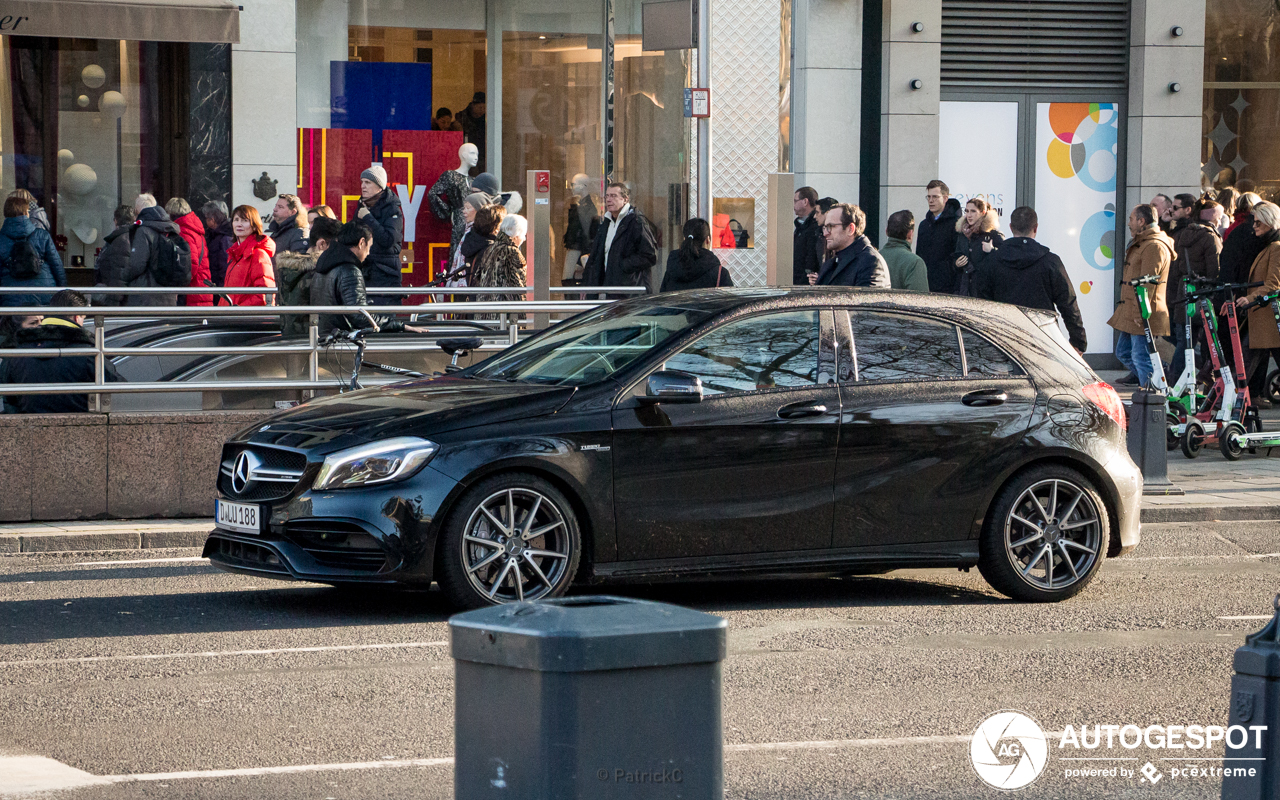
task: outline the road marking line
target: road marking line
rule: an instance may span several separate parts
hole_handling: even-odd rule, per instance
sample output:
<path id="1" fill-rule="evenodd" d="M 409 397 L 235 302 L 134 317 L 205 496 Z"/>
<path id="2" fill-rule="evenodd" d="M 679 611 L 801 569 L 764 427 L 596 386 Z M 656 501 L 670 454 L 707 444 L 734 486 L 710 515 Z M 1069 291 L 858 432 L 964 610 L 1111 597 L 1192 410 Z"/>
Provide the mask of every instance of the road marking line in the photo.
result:
<path id="1" fill-rule="evenodd" d="M 724 752 L 740 752 L 805 749 L 834 749 L 868 747 L 897 746 L 911 744 L 948 744 L 969 742 L 973 736 L 943 736 L 930 736 L 871 739 L 825 740 L 813 741 L 765 743 L 729 744 L 724 746 Z"/>
<path id="2" fill-rule="evenodd" d="M 104 776 L 102 780 L 113 783 L 170 781 L 196 779 L 212 779 L 232 777 L 246 777 L 328 771 L 347 771 L 452 765 L 455 759 L 451 757 L 433 758 L 306 765 L 233 769 L 184 771 L 177 772 Z"/>
<path id="3" fill-rule="evenodd" d="M 110 783 L 109 779 L 93 775 L 50 758 L 39 756 L 0 756 L 0 797 L 7 797 L 19 794 L 60 791 Z"/>
<path id="4" fill-rule="evenodd" d="M 208 561 L 203 557 L 173 557 L 169 558 L 144 559 L 130 560 L 103 561 L 95 562 L 78 562 L 74 566 L 105 566 L 128 565 L 154 563 Z"/>
<path id="5" fill-rule="evenodd" d="M 102 776 L 99 780 L 114 783 L 149 782 L 244 777 L 334 771 L 353 771 L 454 765 L 454 757 L 438 757 L 433 758 L 409 759 L 249 768 L 183 771 Z M 808 749 L 829 749 L 895 746 L 907 744 L 957 744 L 969 742 L 972 737 L 967 735 L 950 736 L 929 736 L 871 739 L 860 739 L 794 742 L 732 744 L 724 746 L 725 752 L 740 752 Z M 1050 732 L 1048 738 L 1061 737 Z"/>
<path id="6" fill-rule="evenodd" d="M 1142 556 L 1136 557 L 1124 557 L 1117 563 L 1124 563 L 1134 561 L 1165 560 L 1194 560 L 1223 559 L 1262 559 L 1280 557 L 1280 552 L 1275 553 L 1259 554 L 1200 555 L 1181 555 L 1177 556 L 1149 557 Z"/>
<path id="7" fill-rule="evenodd" d="M 1244 615 L 1242 616 L 1222 616 L 1216 617 L 1221 620 L 1238 621 L 1258 621 L 1269 620 L 1273 618 L 1273 615 Z"/>
<path id="8" fill-rule="evenodd" d="M 202 652 L 98 656 L 75 658 L 26 660 L 0 662 L 0 667 L 69 664 L 115 661 L 133 661 L 190 658 L 211 658 L 284 654 L 373 650 L 408 648 L 441 647 L 447 646 L 448 642 L 438 641 L 336 646 L 326 646 L 270 649 Z"/>

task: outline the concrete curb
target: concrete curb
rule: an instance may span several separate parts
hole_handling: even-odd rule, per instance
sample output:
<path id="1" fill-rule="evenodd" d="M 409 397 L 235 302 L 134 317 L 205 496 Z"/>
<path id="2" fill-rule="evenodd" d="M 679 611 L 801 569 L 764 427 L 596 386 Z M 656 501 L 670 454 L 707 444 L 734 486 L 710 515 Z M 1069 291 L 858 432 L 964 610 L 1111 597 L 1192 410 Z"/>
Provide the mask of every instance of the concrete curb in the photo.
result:
<path id="1" fill-rule="evenodd" d="M 211 523 L 206 526 L 185 526 L 173 529 L 159 527 L 145 530 L 125 531 L 62 530 L 47 532 L 0 533 L 0 554 L 16 554 L 134 550 L 202 547 L 212 527 Z"/>
<path id="2" fill-rule="evenodd" d="M 213 527 L 212 520 L 180 523 L 170 527 L 152 522 L 139 521 L 137 529 L 130 531 L 127 521 L 110 524 L 110 530 L 92 530 L 93 524 L 86 525 L 87 530 L 73 524 L 62 526 L 50 525 L 48 532 L 28 531 L 7 533 L 0 529 L 0 555 L 79 552 L 142 550 L 168 548 L 201 548 Z M 1144 507 L 1141 512 L 1141 523 L 1170 523 L 1280 520 L 1280 505 L 1223 506 L 1201 505 L 1162 505 Z"/>

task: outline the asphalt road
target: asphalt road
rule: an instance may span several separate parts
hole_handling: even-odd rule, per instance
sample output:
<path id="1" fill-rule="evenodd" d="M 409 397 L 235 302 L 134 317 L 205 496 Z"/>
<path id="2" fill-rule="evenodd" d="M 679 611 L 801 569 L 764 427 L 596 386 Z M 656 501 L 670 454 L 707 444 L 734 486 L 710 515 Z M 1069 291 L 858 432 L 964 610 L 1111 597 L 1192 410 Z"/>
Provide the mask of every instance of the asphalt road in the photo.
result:
<path id="1" fill-rule="evenodd" d="M 1048 763 L 1037 782 L 1016 794 L 1035 798 L 1219 797 L 1219 778 L 1173 778 L 1169 755 L 1207 755 L 1199 752 L 1117 748 L 1108 755 L 1136 760 L 1098 764 L 1136 770 L 1150 760 L 1164 776 L 1154 785 L 1140 777 L 1066 778 L 1066 753 L 1052 737 L 1070 724 L 1226 725 L 1233 649 L 1262 624 L 1280 583 L 1280 522 L 1147 525 L 1139 551 L 1107 563 L 1095 584 L 1073 601 L 1053 606 L 1018 605 L 995 595 L 975 572 L 932 570 L 847 579 L 753 581 L 631 588 L 625 593 L 722 614 L 730 623 L 730 654 L 724 669 L 725 787 L 728 798 L 989 798 L 1001 795 L 981 782 L 970 762 L 968 740 L 983 719 L 1002 708 L 1024 711 L 1050 732 Z M 30 768 L 37 778 L 57 781 L 58 768 L 89 784 L 57 796 L 71 798 L 452 798 L 452 672 L 444 610 L 438 593 L 340 592 L 316 585 L 278 583 L 219 573 L 188 551 L 147 551 L 148 562 L 131 563 L 140 553 L 0 557 L 0 797 Z M 482 710 L 502 725 L 502 701 Z"/>

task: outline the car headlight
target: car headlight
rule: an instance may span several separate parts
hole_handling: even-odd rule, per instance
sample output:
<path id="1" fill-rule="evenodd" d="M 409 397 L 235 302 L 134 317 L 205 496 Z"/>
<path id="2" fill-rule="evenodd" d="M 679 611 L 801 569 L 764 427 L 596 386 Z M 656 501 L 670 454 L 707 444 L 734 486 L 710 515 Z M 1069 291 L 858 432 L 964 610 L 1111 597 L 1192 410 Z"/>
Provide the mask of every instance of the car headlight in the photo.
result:
<path id="1" fill-rule="evenodd" d="M 312 488 L 318 490 L 354 488 L 403 480 L 418 472 L 440 448 L 435 443 L 416 437 L 397 437 L 340 451 L 327 456 Z"/>

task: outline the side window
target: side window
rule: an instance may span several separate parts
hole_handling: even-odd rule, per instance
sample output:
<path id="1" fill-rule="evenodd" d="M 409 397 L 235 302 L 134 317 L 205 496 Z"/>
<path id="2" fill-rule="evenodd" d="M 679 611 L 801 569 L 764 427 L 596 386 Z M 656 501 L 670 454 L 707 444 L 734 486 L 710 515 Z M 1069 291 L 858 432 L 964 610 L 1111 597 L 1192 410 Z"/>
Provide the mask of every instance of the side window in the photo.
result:
<path id="1" fill-rule="evenodd" d="M 961 329 L 968 377 L 999 377 L 1016 376 L 1024 374 L 1021 368 L 993 344 L 984 338 L 967 330 Z"/>
<path id="2" fill-rule="evenodd" d="M 915 381 L 960 378 L 963 374 L 961 356 L 956 327 L 950 324 L 920 318 L 884 313 L 850 312 L 859 381 Z"/>
<path id="3" fill-rule="evenodd" d="M 819 312 L 815 310 L 761 315 L 729 323 L 713 330 L 665 361 L 665 369 L 685 371 L 698 376 L 702 381 L 705 395 L 735 392 L 749 392 L 777 388 L 811 387 L 817 384 L 820 330 Z"/>

